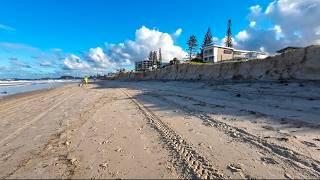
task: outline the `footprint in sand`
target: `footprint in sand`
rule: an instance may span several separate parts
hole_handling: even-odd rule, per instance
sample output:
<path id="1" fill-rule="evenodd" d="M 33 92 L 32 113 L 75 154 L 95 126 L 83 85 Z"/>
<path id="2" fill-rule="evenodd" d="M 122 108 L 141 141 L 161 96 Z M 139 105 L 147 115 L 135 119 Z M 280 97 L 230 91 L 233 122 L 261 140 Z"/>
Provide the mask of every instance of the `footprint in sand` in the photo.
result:
<path id="1" fill-rule="evenodd" d="M 101 145 L 109 143 L 109 141 L 107 140 L 105 141 L 103 141 L 99 143 Z"/>
<path id="2" fill-rule="evenodd" d="M 320 142 L 320 138 L 315 138 L 312 140 Z"/>
<path id="3" fill-rule="evenodd" d="M 316 147 L 318 146 L 314 143 L 306 141 L 300 141 L 301 143 L 309 147 Z"/>
<path id="4" fill-rule="evenodd" d="M 274 127 L 266 125 L 262 126 L 261 127 L 268 130 L 275 131 L 276 129 Z"/>
<path id="5" fill-rule="evenodd" d="M 120 147 L 119 147 L 114 151 L 122 153 L 123 151 L 124 150 Z"/>
<path id="6" fill-rule="evenodd" d="M 266 164 L 277 164 L 279 163 L 272 158 L 266 157 L 261 157 L 261 161 L 262 161 Z"/>
<path id="7" fill-rule="evenodd" d="M 283 141 L 288 142 L 289 140 L 289 138 L 285 137 L 278 137 L 280 138 L 275 138 L 279 141 Z"/>
<path id="8" fill-rule="evenodd" d="M 106 169 L 108 165 L 109 164 L 105 162 L 99 165 L 99 167 L 103 169 Z"/>
<path id="9" fill-rule="evenodd" d="M 243 165 L 239 163 L 235 164 L 230 164 L 227 166 L 229 170 L 231 170 L 233 172 L 239 172 L 243 170 Z"/>

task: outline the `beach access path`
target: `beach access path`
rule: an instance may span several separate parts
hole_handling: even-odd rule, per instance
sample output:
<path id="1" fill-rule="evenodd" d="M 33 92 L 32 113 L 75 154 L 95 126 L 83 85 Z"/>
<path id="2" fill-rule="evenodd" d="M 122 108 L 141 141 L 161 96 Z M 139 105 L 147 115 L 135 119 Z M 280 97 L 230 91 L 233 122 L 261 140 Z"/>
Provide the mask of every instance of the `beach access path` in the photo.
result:
<path id="1" fill-rule="evenodd" d="M 170 178 L 320 178 L 320 85 L 316 82 L 269 82 L 243 83 L 168 82 L 144 81 L 138 82 L 101 81 L 82 87 L 73 84 L 53 89 L 11 96 L 0 100 L 0 178 Z"/>

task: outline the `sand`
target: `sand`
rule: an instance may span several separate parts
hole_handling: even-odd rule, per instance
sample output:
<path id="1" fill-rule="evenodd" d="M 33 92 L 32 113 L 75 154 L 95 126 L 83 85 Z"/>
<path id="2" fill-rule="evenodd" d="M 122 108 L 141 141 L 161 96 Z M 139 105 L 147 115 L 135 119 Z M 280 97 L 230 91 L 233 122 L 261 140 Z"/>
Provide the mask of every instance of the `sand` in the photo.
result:
<path id="1" fill-rule="evenodd" d="M 244 83 L 166 82 L 153 81 L 137 82 L 102 81 L 85 87 L 69 85 L 51 90 L 40 91 L 8 97 L 0 100 L 0 178 L 166 178 L 320 178 L 320 86 L 318 82 L 300 82 L 280 83 L 272 82 Z"/>

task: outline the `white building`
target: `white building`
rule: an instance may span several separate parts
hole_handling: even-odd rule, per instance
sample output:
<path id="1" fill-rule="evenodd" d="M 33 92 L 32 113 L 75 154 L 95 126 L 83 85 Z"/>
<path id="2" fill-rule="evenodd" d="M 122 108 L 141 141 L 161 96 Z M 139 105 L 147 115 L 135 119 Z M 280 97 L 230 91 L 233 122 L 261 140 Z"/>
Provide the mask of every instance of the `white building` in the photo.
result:
<path id="1" fill-rule="evenodd" d="M 152 71 L 153 69 L 157 69 L 158 67 L 157 63 L 156 65 L 154 61 L 150 60 L 142 60 L 144 61 L 139 61 L 135 63 L 135 71 Z"/>
<path id="2" fill-rule="evenodd" d="M 238 50 L 233 48 L 215 45 L 211 46 L 209 46 L 205 48 L 204 49 L 203 56 L 203 60 L 206 62 L 214 62 L 212 63 L 228 60 L 232 60 L 251 59 L 263 59 L 267 57 L 267 54 L 262 52 L 251 51 L 243 50 Z"/>

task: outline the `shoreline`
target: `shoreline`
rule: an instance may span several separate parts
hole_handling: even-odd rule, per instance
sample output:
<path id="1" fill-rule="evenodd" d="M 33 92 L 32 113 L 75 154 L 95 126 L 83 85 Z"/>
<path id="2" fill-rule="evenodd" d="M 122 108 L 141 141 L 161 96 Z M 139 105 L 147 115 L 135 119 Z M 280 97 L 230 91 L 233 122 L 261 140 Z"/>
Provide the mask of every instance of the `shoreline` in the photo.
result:
<path id="1" fill-rule="evenodd" d="M 27 96 L 30 96 L 39 94 L 43 93 L 47 93 L 51 91 L 55 90 L 59 88 L 63 88 L 67 86 L 70 86 L 75 84 L 77 83 L 72 83 L 70 84 L 65 84 L 63 85 L 50 88 L 41 89 L 35 90 L 24 92 L 17 93 L 8 95 L 0 96 L 0 102 L 10 101 L 18 98 L 23 98 Z"/>

